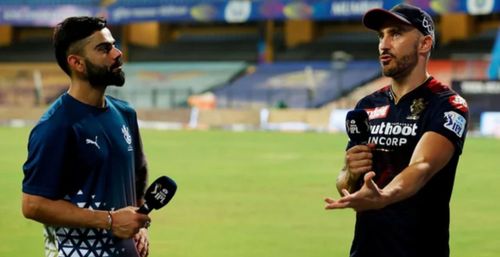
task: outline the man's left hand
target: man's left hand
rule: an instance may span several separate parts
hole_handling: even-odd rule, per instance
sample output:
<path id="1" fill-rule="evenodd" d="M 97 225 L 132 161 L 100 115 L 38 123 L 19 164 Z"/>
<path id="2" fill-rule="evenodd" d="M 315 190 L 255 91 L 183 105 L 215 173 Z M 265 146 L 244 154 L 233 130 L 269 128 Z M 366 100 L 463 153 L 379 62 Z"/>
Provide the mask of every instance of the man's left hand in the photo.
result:
<path id="1" fill-rule="evenodd" d="M 135 242 L 136 248 L 140 256 L 141 257 L 147 257 L 149 253 L 149 246 L 148 233 L 146 228 L 141 228 L 138 233 L 134 236 L 134 240 Z"/>
<path id="2" fill-rule="evenodd" d="M 364 179 L 364 183 L 362 187 L 357 191 L 353 193 L 349 193 L 346 189 L 342 189 L 343 197 L 337 200 L 328 197 L 323 200 L 328 204 L 324 208 L 328 210 L 331 209 L 336 209 L 351 208 L 358 212 L 375 209 L 380 209 L 386 206 L 386 197 L 384 197 L 384 192 L 376 184 L 373 180 L 375 173 L 372 171 L 365 174 Z"/>

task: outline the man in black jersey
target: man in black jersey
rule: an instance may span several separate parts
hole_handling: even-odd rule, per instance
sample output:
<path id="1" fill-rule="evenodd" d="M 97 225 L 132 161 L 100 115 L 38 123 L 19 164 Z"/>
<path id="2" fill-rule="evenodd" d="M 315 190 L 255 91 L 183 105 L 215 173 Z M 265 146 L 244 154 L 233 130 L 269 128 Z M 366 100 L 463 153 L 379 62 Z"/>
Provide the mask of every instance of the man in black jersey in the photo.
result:
<path id="1" fill-rule="evenodd" d="M 391 79 L 391 83 L 359 101 L 355 108 L 367 111 L 369 117 L 370 135 L 368 145 L 355 145 L 349 142 L 345 156 L 345 165 L 338 177 L 336 186 L 341 195 L 340 199 L 325 198 L 326 209 L 353 208 L 356 212 L 355 233 L 350 252 L 350 257 L 404 257 L 449 256 L 449 203 L 453 187 L 456 169 L 467 132 L 468 108 L 464 99 L 430 75 L 427 70 L 428 60 L 435 41 L 433 20 L 425 11 L 411 5 L 401 4 L 389 10 L 379 9 L 371 9 L 363 16 L 363 25 L 378 32 L 379 40 L 378 50 L 383 74 Z"/>

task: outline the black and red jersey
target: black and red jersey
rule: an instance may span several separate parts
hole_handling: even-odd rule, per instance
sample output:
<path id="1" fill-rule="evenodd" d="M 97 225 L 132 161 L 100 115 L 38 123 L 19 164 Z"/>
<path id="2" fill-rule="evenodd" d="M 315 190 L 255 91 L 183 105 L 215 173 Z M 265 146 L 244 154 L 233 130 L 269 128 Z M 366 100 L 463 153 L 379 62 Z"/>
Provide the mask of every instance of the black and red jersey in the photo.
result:
<path id="1" fill-rule="evenodd" d="M 446 166 L 441 170 L 414 196 L 381 209 L 357 213 L 355 232 L 351 253 L 351 257 L 411 257 L 434 256 L 449 256 L 449 203 L 453 187 L 456 169 L 467 132 L 468 118 L 468 109 L 466 101 L 450 88 L 431 77 L 421 85 L 405 95 L 396 103 L 389 85 L 365 97 L 357 104 L 356 109 L 365 109 L 369 114 L 370 134 L 369 143 L 373 143 L 377 146 L 373 152 L 373 169 L 376 173 L 374 181 L 382 188 L 408 166 L 415 147 L 424 133 L 431 131 L 438 133 L 449 139 L 456 146 L 453 156 Z M 362 177 L 358 183 L 362 184 Z M 351 141 L 347 147 L 352 146 Z"/>

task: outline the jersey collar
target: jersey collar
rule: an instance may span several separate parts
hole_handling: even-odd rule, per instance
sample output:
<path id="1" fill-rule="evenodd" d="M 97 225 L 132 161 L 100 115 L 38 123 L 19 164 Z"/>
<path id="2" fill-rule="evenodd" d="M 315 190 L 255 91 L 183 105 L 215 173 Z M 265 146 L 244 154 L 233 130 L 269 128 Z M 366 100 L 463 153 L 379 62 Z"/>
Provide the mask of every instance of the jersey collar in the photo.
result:
<path id="1" fill-rule="evenodd" d="M 413 95 L 417 92 L 421 91 L 424 88 L 428 87 L 428 86 L 433 79 L 434 79 L 433 76 L 429 76 L 424 82 L 409 92 L 399 99 L 398 103 L 407 98 L 412 96 Z M 395 101 L 395 95 L 392 89 L 392 87 L 390 84 L 388 87 L 387 93 L 386 93 L 390 100 L 393 102 Z"/>

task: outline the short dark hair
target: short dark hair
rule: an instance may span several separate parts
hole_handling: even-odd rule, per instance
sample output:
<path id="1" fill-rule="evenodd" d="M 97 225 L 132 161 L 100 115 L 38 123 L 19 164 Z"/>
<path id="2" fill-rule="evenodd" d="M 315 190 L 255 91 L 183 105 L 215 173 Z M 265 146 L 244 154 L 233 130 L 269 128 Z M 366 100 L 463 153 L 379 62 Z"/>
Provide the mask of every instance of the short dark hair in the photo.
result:
<path id="1" fill-rule="evenodd" d="M 67 18 L 56 26 L 54 30 L 53 41 L 55 52 L 55 56 L 58 64 L 66 74 L 71 75 L 71 73 L 66 59 L 70 53 L 68 52 L 70 48 L 74 43 L 83 39 L 93 34 L 94 32 L 99 31 L 106 27 L 106 20 L 102 18 L 82 16 L 80 17 L 71 17 Z"/>

